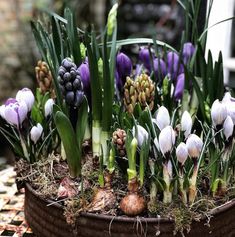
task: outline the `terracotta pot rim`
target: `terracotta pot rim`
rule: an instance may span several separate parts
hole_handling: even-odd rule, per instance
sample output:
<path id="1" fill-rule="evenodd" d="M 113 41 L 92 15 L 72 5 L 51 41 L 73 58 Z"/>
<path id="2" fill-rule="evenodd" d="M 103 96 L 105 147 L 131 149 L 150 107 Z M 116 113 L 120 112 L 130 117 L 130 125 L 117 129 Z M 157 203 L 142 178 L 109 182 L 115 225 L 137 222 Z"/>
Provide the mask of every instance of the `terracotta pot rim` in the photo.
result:
<path id="1" fill-rule="evenodd" d="M 174 223 L 174 220 L 170 218 L 160 218 L 162 217 L 156 218 L 149 218 L 137 216 L 137 217 L 116 216 L 114 216 L 102 214 L 88 213 L 84 212 L 80 214 L 82 215 L 80 216 L 85 217 L 97 219 L 101 219 L 111 221 L 116 220 L 114 221 L 127 222 L 132 222 L 134 223 L 138 219 L 144 222 L 153 223 L 157 223 L 155 222 L 162 223 L 166 222 L 170 223 Z M 210 215 L 215 216 L 216 216 L 226 211 L 235 205 L 235 198 L 213 209 L 209 212 Z M 63 206 L 50 200 L 42 198 L 32 187 L 29 183 L 26 183 L 25 186 L 26 188 L 41 200 L 46 203 L 51 204 L 53 203 L 53 206 L 59 209 L 63 209 Z M 201 219 L 201 221 L 206 220 L 206 216 Z"/>

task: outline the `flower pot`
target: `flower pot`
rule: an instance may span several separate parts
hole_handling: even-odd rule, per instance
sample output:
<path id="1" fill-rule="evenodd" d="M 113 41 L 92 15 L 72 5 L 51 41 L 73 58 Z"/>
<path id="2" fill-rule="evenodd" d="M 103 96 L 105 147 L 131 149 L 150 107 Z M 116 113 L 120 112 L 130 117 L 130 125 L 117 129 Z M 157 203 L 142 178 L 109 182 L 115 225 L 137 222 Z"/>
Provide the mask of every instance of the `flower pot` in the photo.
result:
<path id="1" fill-rule="evenodd" d="M 172 220 L 160 218 L 147 218 L 137 217 L 133 218 L 125 217 L 116 217 L 105 215 L 92 214 L 88 213 L 83 213 L 77 218 L 75 227 L 73 228 L 67 224 L 64 215 L 63 207 L 59 204 L 55 204 L 48 206 L 50 202 L 39 197 L 29 184 L 26 184 L 25 191 L 25 217 L 29 225 L 32 229 L 35 235 L 39 237 L 77 237 L 75 236 L 84 237 L 104 237 L 108 236 L 119 237 L 129 237 L 144 236 L 148 237 L 153 236 L 160 236 L 164 237 L 173 236 L 174 225 L 174 221 Z M 235 200 L 232 200 L 223 205 L 212 210 L 211 213 L 212 216 L 208 225 L 206 217 L 199 222 L 193 221 L 190 233 L 184 235 L 186 236 L 199 237 L 208 236 L 219 237 L 223 236 L 230 237 L 235 236 L 235 223 L 234 219 L 235 213 Z M 182 236 L 179 234 L 175 236 Z"/>

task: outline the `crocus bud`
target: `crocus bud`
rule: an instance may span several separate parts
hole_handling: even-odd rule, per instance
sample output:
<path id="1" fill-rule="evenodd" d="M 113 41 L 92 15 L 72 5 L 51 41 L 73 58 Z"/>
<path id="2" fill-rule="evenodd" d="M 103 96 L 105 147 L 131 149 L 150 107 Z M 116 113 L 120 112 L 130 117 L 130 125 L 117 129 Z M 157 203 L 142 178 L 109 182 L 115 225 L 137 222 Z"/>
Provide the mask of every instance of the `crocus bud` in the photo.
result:
<path id="1" fill-rule="evenodd" d="M 188 138 L 186 142 L 187 150 L 188 148 L 188 153 L 191 158 L 198 158 L 202 149 L 203 143 L 201 139 L 202 138 L 200 138 L 196 135 L 195 134 L 191 134 Z"/>
<path id="2" fill-rule="evenodd" d="M 231 117 L 229 116 L 228 115 L 223 124 L 223 132 L 226 138 L 227 141 L 230 137 L 231 137 L 233 133 L 234 125 Z"/>
<path id="3" fill-rule="evenodd" d="M 161 151 L 164 156 L 171 151 L 175 143 L 175 132 L 171 126 L 167 126 L 161 130 L 159 137 L 159 146 Z"/>
<path id="4" fill-rule="evenodd" d="M 16 100 L 20 101 L 18 102 L 24 101 L 27 106 L 28 112 L 31 111 L 33 104 L 34 104 L 35 98 L 31 90 L 27 88 L 22 88 L 24 89 L 19 90 L 16 95 Z"/>
<path id="5" fill-rule="evenodd" d="M 183 65 L 180 62 L 178 54 L 174 52 L 168 52 L 167 55 L 167 71 L 169 75 L 170 73 L 171 78 L 173 81 L 174 82 L 176 81 L 177 77 L 179 74 L 183 73 L 184 69 Z"/>
<path id="6" fill-rule="evenodd" d="M 226 106 L 217 99 L 217 100 L 214 101 L 211 108 L 211 115 L 212 121 L 214 126 L 222 125 L 227 116 L 227 111 Z"/>
<path id="7" fill-rule="evenodd" d="M 149 49 L 144 47 L 141 47 L 139 53 L 139 59 L 143 64 L 146 69 L 150 72 L 151 72 L 151 56 L 149 52 Z M 154 59 L 154 55 L 152 55 L 153 57 Z M 150 50 L 151 52 L 151 49 Z"/>
<path id="8" fill-rule="evenodd" d="M 227 111 L 227 116 L 228 114 L 231 118 L 234 124 L 235 124 L 235 98 L 233 98 L 229 92 L 226 92 L 224 95 L 222 102 L 226 107 Z"/>
<path id="9" fill-rule="evenodd" d="M 89 101 L 91 97 L 91 93 L 90 80 L 90 74 L 88 61 L 86 61 L 80 65 L 78 69 L 78 70 L 80 74 L 81 80 L 83 85 L 83 89 L 88 100 Z"/>
<path id="10" fill-rule="evenodd" d="M 30 137 L 31 139 L 34 143 L 35 145 L 41 136 L 43 131 L 43 129 L 40 123 L 37 123 L 37 126 L 33 126 L 30 132 Z"/>
<path id="11" fill-rule="evenodd" d="M 156 116 L 156 123 L 159 129 L 161 130 L 167 126 L 170 125 L 170 116 L 168 110 L 163 106 L 161 106 L 158 110 Z"/>
<path id="12" fill-rule="evenodd" d="M 195 49 L 194 45 L 190 42 L 186 42 L 185 44 L 184 42 L 182 56 L 184 64 L 187 64 L 189 62 L 193 55 L 195 51 Z"/>
<path id="13" fill-rule="evenodd" d="M 149 134 L 148 133 L 142 126 L 138 125 L 135 127 L 133 127 L 132 131 L 134 138 L 135 136 L 138 142 L 138 146 L 141 147 L 143 143 L 146 139 L 148 139 Z"/>
<path id="14" fill-rule="evenodd" d="M 181 119 L 181 131 L 185 132 L 184 133 L 185 140 L 187 137 L 188 139 L 189 134 L 191 133 L 192 125 L 192 119 L 188 111 L 184 111 L 184 112 Z"/>
<path id="15" fill-rule="evenodd" d="M 156 58 L 153 60 L 154 72 L 156 77 L 158 81 L 162 81 L 165 77 L 167 73 L 166 72 L 166 66 L 165 62 L 161 59 L 160 58 Z"/>
<path id="16" fill-rule="evenodd" d="M 2 110 L 2 114 L 4 114 L 4 119 L 9 123 L 16 126 L 18 128 L 22 127 L 21 126 L 21 125 L 27 116 L 28 110 L 26 103 L 23 101 L 18 101 L 15 99 L 11 98 L 7 100 L 4 106 L 6 107 L 3 109 Z"/>
<path id="17" fill-rule="evenodd" d="M 185 75 L 186 74 L 182 73 L 177 77 L 176 85 L 174 93 L 174 97 L 176 101 L 181 100 L 183 96 L 184 89 L 185 79 Z"/>
<path id="18" fill-rule="evenodd" d="M 187 147 L 185 143 L 181 142 L 176 149 L 176 156 L 179 163 L 183 166 L 185 162 L 186 161 L 188 156 L 188 152 Z"/>
<path id="19" fill-rule="evenodd" d="M 48 99 L 45 104 L 44 108 L 44 112 L 45 116 L 46 117 L 52 114 L 52 111 L 54 103 L 55 103 L 53 99 Z"/>
<path id="20" fill-rule="evenodd" d="M 126 77 L 131 75 L 132 69 L 132 64 L 131 60 L 127 55 L 123 53 L 119 53 L 116 58 L 116 68 L 118 75 L 122 82 L 122 85 L 124 85 L 126 81 Z"/>

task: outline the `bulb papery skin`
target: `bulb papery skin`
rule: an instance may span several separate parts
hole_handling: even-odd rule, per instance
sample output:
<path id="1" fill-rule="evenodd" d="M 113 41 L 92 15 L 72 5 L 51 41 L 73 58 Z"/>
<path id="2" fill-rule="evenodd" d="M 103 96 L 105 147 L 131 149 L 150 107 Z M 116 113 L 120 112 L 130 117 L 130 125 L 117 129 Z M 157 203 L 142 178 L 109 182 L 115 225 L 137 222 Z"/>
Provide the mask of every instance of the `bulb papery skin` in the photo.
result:
<path id="1" fill-rule="evenodd" d="M 231 117 L 229 116 L 228 115 L 224 122 L 223 127 L 223 132 L 226 138 L 226 140 L 227 140 L 232 136 L 234 127 L 233 121 Z"/>
<path id="2" fill-rule="evenodd" d="M 211 108 L 211 115 L 212 121 L 214 126 L 222 125 L 227 116 L 227 111 L 226 107 L 224 103 L 221 103 L 218 99 L 214 101 Z"/>
<path id="3" fill-rule="evenodd" d="M 176 151 L 176 156 L 179 163 L 183 166 L 184 164 L 187 159 L 188 155 L 188 151 L 187 147 L 185 143 L 182 142 L 177 146 Z"/>
<path id="4" fill-rule="evenodd" d="M 163 129 L 162 130 L 159 136 L 159 144 L 160 150 L 164 156 L 171 151 L 175 143 L 175 132 L 171 126 L 168 126 Z"/>
<path id="5" fill-rule="evenodd" d="M 186 142 L 187 150 L 188 148 L 188 153 L 191 158 L 198 158 L 201 152 L 203 145 L 203 140 L 202 142 L 201 138 L 194 134 L 191 134 L 188 138 Z"/>
<path id="6" fill-rule="evenodd" d="M 46 117 L 52 114 L 53 105 L 55 104 L 55 103 L 53 99 L 48 99 L 45 104 L 44 108 L 44 112 L 45 116 Z"/>
<path id="7" fill-rule="evenodd" d="M 39 122 L 37 125 L 38 126 L 33 126 L 30 132 L 30 137 L 31 139 L 34 143 L 35 145 L 41 136 L 43 131 L 43 128 Z"/>
<path id="8" fill-rule="evenodd" d="M 166 107 L 162 106 L 158 109 L 156 116 L 156 123 L 159 129 L 161 130 L 167 126 L 170 125 L 170 116 L 168 111 Z"/>
<path id="9" fill-rule="evenodd" d="M 149 135 L 145 128 L 141 127 L 143 126 L 137 125 L 137 130 L 137 132 L 135 127 L 133 127 L 132 131 L 134 138 L 135 136 L 138 142 L 138 145 L 139 147 L 142 146 L 143 142 L 147 139 L 148 139 Z"/>
<path id="10" fill-rule="evenodd" d="M 184 112 L 181 119 L 181 131 L 185 132 L 184 133 L 185 140 L 186 139 L 187 139 L 191 132 L 192 126 L 192 119 L 188 111 L 184 111 Z"/>
<path id="11" fill-rule="evenodd" d="M 35 98 L 31 90 L 27 88 L 22 88 L 24 89 L 19 90 L 16 95 L 16 100 L 20 102 L 23 101 L 27 106 L 28 112 L 31 111 L 33 105 L 35 100 Z"/>

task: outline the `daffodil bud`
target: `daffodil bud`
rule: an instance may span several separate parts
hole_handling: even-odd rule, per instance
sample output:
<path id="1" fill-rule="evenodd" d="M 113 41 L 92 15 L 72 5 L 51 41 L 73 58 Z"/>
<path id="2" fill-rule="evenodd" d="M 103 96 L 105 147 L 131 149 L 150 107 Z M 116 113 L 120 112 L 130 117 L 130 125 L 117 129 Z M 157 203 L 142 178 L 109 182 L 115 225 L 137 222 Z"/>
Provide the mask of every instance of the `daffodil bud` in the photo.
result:
<path id="1" fill-rule="evenodd" d="M 185 140 L 189 135 L 190 135 L 192 127 L 192 119 L 188 111 L 184 111 L 184 112 L 181 119 L 181 131 L 185 132 L 184 133 Z"/>
<path id="2" fill-rule="evenodd" d="M 147 139 L 148 139 L 149 135 L 147 131 L 142 126 L 138 125 L 135 127 L 133 127 L 132 131 L 134 138 L 135 136 L 138 142 L 138 145 L 139 147 L 142 146 L 143 142 Z"/>
<path id="3" fill-rule="evenodd" d="M 192 158 L 198 158 L 201 152 L 203 146 L 203 142 L 202 142 L 201 138 L 200 138 L 196 135 L 195 134 L 191 134 L 188 138 L 186 142 L 186 144 L 189 156 Z"/>
<path id="4" fill-rule="evenodd" d="M 35 100 L 35 98 L 31 90 L 27 88 L 22 88 L 24 89 L 19 90 L 16 95 L 16 100 L 20 102 L 23 101 L 27 106 L 28 112 L 31 111 L 33 105 Z"/>
<path id="5" fill-rule="evenodd" d="M 7 100 L 4 106 L 4 107 L 1 108 L 1 116 L 9 123 L 16 126 L 18 128 L 20 128 L 23 122 L 26 118 L 27 117 L 28 109 L 26 103 L 23 101 L 18 101 L 15 99 L 11 98 Z"/>
<path id="6" fill-rule="evenodd" d="M 30 137 L 31 139 L 34 143 L 35 145 L 41 136 L 43 131 L 43 129 L 40 123 L 37 123 L 37 126 L 33 126 L 30 132 Z"/>
<path id="7" fill-rule="evenodd" d="M 164 156 L 171 151 L 175 143 L 175 132 L 171 126 L 167 126 L 161 130 L 159 137 L 159 146 L 161 151 Z"/>
<path id="8" fill-rule="evenodd" d="M 161 130 L 167 126 L 170 125 L 170 116 L 168 110 L 163 106 L 161 106 L 158 110 L 156 116 L 156 123 L 159 129 Z"/>
<path id="9" fill-rule="evenodd" d="M 48 99 L 45 104 L 44 107 L 44 112 L 46 118 L 48 116 L 51 115 L 54 103 L 55 103 L 53 99 Z"/>
<path id="10" fill-rule="evenodd" d="M 231 137 L 233 133 L 234 125 L 231 117 L 229 116 L 228 115 L 224 122 L 223 127 L 223 132 L 226 138 L 227 141 L 230 137 Z"/>
<path id="11" fill-rule="evenodd" d="M 227 111 L 226 107 L 224 103 L 221 103 L 218 99 L 214 101 L 211 108 L 211 115 L 212 121 L 214 126 L 222 125 L 227 116 Z"/>
<path id="12" fill-rule="evenodd" d="M 179 163 L 183 166 L 185 162 L 186 161 L 188 156 L 188 152 L 187 147 L 185 143 L 181 142 L 176 149 L 176 156 Z"/>

